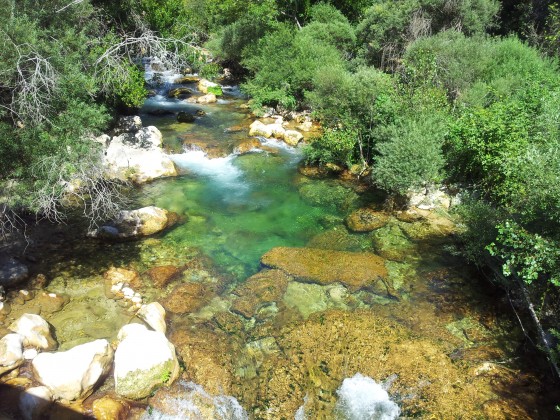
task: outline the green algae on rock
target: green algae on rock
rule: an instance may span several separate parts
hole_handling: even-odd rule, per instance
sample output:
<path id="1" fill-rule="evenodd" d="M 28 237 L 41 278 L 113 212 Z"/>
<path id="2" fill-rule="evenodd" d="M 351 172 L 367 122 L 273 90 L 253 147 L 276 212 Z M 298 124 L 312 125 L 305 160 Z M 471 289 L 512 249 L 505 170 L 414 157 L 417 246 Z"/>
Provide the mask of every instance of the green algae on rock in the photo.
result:
<path id="1" fill-rule="evenodd" d="M 280 269 L 290 275 L 299 279 L 324 285 L 339 282 L 343 284 L 353 291 L 365 288 L 379 288 L 378 281 L 387 276 L 387 272 L 384 259 L 372 253 L 362 252 L 364 253 L 326 250 L 309 248 L 299 248 L 277 247 L 265 254 L 261 259 L 262 264 L 267 267 Z"/>
<path id="2" fill-rule="evenodd" d="M 284 272 L 280 270 L 264 270 L 247 279 L 232 292 L 237 296 L 234 300 L 232 306 L 232 311 L 240 314 L 246 318 L 252 318 L 261 307 L 270 303 L 280 301 L 287 287 L 290 277 Z"/>
<path id="3" fill-rule="evenodd" d="M 380 228 L 386 225 L 389 219 L 389 215 L 370 208 L 361 208 L 351 213 L 345 220 L 346 224 L 351 231 L 358 232 L 369 232 Z"/>

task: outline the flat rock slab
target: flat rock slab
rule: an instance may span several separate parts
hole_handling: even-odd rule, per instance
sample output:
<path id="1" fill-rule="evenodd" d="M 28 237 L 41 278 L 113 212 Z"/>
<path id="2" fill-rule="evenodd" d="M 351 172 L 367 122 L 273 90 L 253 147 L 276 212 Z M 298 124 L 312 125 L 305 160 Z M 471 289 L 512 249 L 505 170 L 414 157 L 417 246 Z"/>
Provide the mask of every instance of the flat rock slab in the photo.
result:
<path id="1" fill-rule="evenodd" d="M 299 248 L 277 247 L 265 254 L 261 259 L 262 264 L 267 267 L 280 269 L 288 274 L 301 280 L 325 285 L 340 282 L 353 291 L 371 287 L 379 280 L 388 277 L 384 259 L 372 253 L 367 253 L 336 251 L 310 248 Z"/>

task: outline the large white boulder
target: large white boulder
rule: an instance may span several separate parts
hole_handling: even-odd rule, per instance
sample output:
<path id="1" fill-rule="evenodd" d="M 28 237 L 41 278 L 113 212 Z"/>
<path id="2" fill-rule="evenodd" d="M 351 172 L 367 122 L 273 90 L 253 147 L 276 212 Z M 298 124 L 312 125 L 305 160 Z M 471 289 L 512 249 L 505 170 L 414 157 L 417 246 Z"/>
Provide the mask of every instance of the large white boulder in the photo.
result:
<path id="1" fill-rule="evenodd" d="M 24 361 L 23 352 L 23 337 L 18 334 L 8 334 L 0 340 L 0 375 L 21 365 Z"/>
<path id="2" fill-rule="evenodd" d="M 109 372 L 113 358 L 113 351 L 108 341 L 101 339 L 74 347 L 68 351 L 52 353 L 41 353 L 33 360 L 32 365 L 37 379 L 51 390 L 55 398 L 71 401 L 87 397 L 101 378 Z"/>
<path id="3" fill-rule="evenodd" d="M 272 137 L 273 133 L 272 129 L 269 125 L 265 124 L 258 120 L 255 120 L 250 126 L 249 136 L 255 136 L 268 138 Z"/>
<path id="4" fill-rule="evenodd" d="M 130 180 L 137 183 L 144 183 L 160 177 L 171 176 L 177 176 L 177 171 L 175 165 L 169 156 L 165 154 L 162 148 L 162 136 L 160 131 L 156 127 L 150 126 L 139 129 L 134 133 L 127 132 L 113 138 L 105 151 L 104 162 L 106 173 L 109 177 L 121 180 Z"/>
<path id="5" fill-rule="evenodd" d="M 153 206 L 149 206 L 140 209 L 121 211 L 117 217 L 110 223 L 90 232 L 88 236 L 110 239 L 133 239 L 148 236 L 159 232 L 172 225 L 177 220 L 170 215 L 175 215 L 166 210 Z"/>
<path id="6" fill-rule="evenodd" d="M 19 407 L 23 419 L 28 420 L 41 418 L 41 415 L 51 403 L 53 399 L 52 392 L 45 386 L 36 387 L 30 388 L 21 393 L 19 399 Z"/>
<path id="7" fill-rule="evenodd" d="M 52 336 L 50 330 L 50 326 L 43 318 L 38 315 L 32 314 L 23 314 L 20 318 L 15 321 L 9 326 L 9 330 L 23 336 L 23 345 L 26 347 L 33 347 L 45 350 L 53 350 L 57 348 L 57 343 Z"/>
<path id="8" fill-rule="evenodd" d="M 179 375 L 179 365 L 174 346 L 169 342 L 162 332 L 148 330 L 145 326 L 138 324 L 129 324 L 120 329 L 118 337 L 120 342 L 115 353 L 115 364 L 114 368 L 115 390 L 121 396 L 132 399 L 140 399 L 146 397 L 159 387 L 166 384 L 171 384 Z"/>
<path id="9" fill-rule="evenodd" d="M 142 306 L 137 313 L 137 316 L 144 320 L 153 330 L 166 334 L 166 325 L 165 318 L 166 314 L 165 310 L 159 302 L 153 302 Z"/>

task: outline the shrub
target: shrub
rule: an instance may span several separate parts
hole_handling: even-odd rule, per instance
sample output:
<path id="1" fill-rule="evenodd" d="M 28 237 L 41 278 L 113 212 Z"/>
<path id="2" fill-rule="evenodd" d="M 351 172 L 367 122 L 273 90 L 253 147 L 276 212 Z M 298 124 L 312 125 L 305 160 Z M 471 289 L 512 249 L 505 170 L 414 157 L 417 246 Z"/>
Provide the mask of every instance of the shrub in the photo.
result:
<path id="1" fill-rule="evenodd" d="M 384 140 L 375 147 L 380 155 L 376 157 L 372 170 L 372 178 L 375 184 L 386 191 L 400 195 L 404 195 L 409 189 L 423 187 L 441 181 L 443 177 L 444 158 L 442 148 L 447 126 L 444 114 L 431 113 L 405 117 L 392 124 L 382 128 Z"/>

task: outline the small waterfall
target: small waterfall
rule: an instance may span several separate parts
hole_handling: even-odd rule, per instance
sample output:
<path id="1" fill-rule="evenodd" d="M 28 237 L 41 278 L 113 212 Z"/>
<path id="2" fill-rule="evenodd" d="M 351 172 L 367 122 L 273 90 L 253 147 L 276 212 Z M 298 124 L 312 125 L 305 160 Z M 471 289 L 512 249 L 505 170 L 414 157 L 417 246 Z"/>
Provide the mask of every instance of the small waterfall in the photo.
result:
<path id="1" fill-rule="evenodd" d="M 209 159 L 202 150 L 188 150 L 183 153 L 170 155 L 179 170 L 186 172 L 190 172 L 207 178 L 214 184 L 216 193 L 222 192 L 224 197 L 231 201 L 236 201 L 244 197 L 249 191 L 249 186 L 243 179 L 243 171 L 234 165 L 235 154 L 220 158 Z"/>
<path id="2" fill-rule="evenodd" d="M 212 396 L 205 391 L 203 387 L 192 382 L 187 382 L 181 381 L 180 386 L 185 389 L 179 396 L 166 398 L 165 403 L 164 412 L 156 409 L 152 409 L 145 413 L 141 420 L 197 420 L 201 419 L 228 420 L 248 420 L 248 415 L 235 397 L 222 395 L 218 396 Z"/>
<path id="3" fill-rule="evenodd" d="M 390 399 L 386 389 L 371 378 L 358 373 L 351 378 L 346 378 L 337 392 L 339 399 L 337 403 L 336 410 L 340 418 L 351 420 L 392 420 L 398 418 L 400 410 L 397 404 Z"/>

